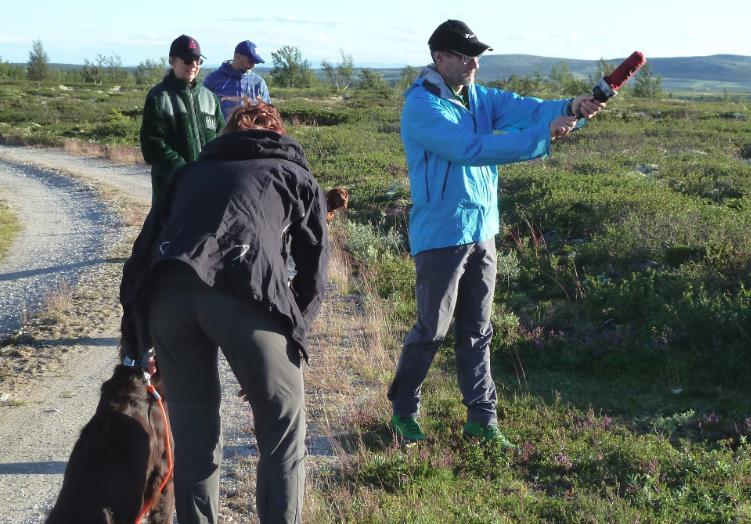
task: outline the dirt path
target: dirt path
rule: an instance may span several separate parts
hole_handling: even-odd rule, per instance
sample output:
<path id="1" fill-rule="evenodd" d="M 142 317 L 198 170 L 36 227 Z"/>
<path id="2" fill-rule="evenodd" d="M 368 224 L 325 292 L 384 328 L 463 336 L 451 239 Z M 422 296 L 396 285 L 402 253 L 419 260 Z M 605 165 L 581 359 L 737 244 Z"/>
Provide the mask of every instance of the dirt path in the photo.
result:
<path id="1" fill-rule="evenodd" d="M 13 211 L 25 226 L 6 257 L 0 263 L 0 338 L 17 331 L 21 324 L 22 318 L 36 313 L 49 293 L 74 285 L 81 272 L 103 262 L 109 247 L 122 239 L 122 228 L 113 214 L 108 212 L 90 188 L 78 181 L 57 172 L 0 160 L 0 186 Z"/>
<path id="2" fill-rule="evenodd" d="M 97 384 L 110 374 L 114 365 L 112 349 L 117 340 L 113 338 L 104 337 L 80 348 L 76 353 L 75 362 L 70 362 L 58 371 L 57 375 L 48 377 L 44 381 L 44 387 L 36 390 L 33 395 L 20 399 L 25 403 L 2 413 L 0 420 L 0 505 L 3 509 L 3 522 L 29 523 L 42 522 L 46 511 L 57 496 L 69 454 L 80 430 L 93 412 L 98 394 Z"/>
<path id="3" fill-rule="evenodd" d="M 100 158 L 87 158 L 74 156 L 57 149 L 43 149 L 14 146 L 0 145 L 0 160 L 22 164 L 55 171 L 65 172 L 71 175 L 82 178 L 94 183 L 103 184 L 123 194 L 137 202 L 148 204 L 151 191 L 151 185 L 148 166 L 140 164 L 136 165 L 118 165 L 106 159 Z"/>
<path id="4" fill-rule="evenodd" d="M 0 168 L 11 171 L 8 180 L 14 180 L 14 193 L 23 194 L 45 177 L 54 177 L 80 188 L 80 193 L 101 210 L 106 205 L 131 217 L 124 222 L 120 243 L 107 236 L 115 230 L 113 223 L 91 217 L 99 234 L 94 236 L 100 244 L 99 256 L 80 267 L 80 276 L 63 311 L 48 313 L 26 325 L 21 336 L 5 341 L 0 348 L 0 508 L 4 509 L 2 523 L 41 523 L 57 495 L 69 453 L 81 428 L 94 412 L 101 383 L 109 377 L 115 364 L 120 311 L 117 298 L 121 266 L 150 202 L 150 180 L 145 166 L 117 166 L 106 160 L 79 158 L 60 151 L 7 146 L 0 146 Z M 238 385 L 224 361 L 222 368 L 223 396 L 222 414 L 225 449 L 223 465 L 221 515 L 223 522 L 253 522 L 255 449 L 250 411 L 235 395 Z M 14 249 L 26 253 L 33 248 L 35 223 L 43 218 L 48 221 L 65 221 L 70 226 L 48 234 L 50 242 L 65 242 L 77 234 L 83 219 L 75 213 L 63 220 L 64 213 L 76 202 L 63 201 L 45 206 L 41 213 L 32 208 L 19 214 L 30 234 L 20 238 Z M 309 472 L 334 459 L 324 425 L 317 415 L 322 410 L 318 407 L 310 412 L 308 434 Z M 66 277 L 73 268 L 61 267 L 59 272 L 46 274 L 46 284 L 52 284 Z M 314 381 L 308 391 L 308 398 L 322 396 Z M 318 333 L 315 337 L 319 345 L 326 337 Z"/>

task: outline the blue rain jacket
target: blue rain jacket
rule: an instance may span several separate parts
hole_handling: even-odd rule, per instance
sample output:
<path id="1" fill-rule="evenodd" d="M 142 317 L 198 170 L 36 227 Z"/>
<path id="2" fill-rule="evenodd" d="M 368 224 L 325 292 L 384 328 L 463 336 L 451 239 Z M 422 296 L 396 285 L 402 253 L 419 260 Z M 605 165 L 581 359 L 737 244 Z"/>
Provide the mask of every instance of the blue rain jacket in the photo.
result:
<path id="1" fill-rule="evenodd" d="M 215 93 L 220 100 L 222 110 L 226 120 L 232 110 L 242 103 L 244 98 L 255 101 L 258 96 L 266 103 L 271 103 L 268 88 L 264 79 L 251 70 L 244 73 L 233 69 L 230 61 L 226 61 L 217 69 L 208 75 L 202 84 Z"/>
<path id="2" fill-rule="evenodd" d="M 567 112 L 568 100 L 542 100 L 475 84 L 467 86 L 469 109 L 465 108 L 432 66 L 425 69 L 405 94 L 405 102 L 401 117 L 401 134 L 408 165 L 412 203 L 409 226 L 410 251 L 413 256 L 422 251 L 477 242 L 491 238 L 499 232 L 498 187 L 498 165 L 524 161 L 548 156 L 550 152 L 550 122 Z"/>

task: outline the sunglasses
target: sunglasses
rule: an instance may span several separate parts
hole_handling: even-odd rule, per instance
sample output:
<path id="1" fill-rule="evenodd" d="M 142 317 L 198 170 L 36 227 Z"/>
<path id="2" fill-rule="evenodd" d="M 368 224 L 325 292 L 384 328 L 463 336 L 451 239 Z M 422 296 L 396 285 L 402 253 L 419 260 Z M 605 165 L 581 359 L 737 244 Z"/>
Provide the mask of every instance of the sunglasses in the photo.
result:
<path id="1" fill-rule="evenodd" d="M 180 59 L 184 64 L 189 66 L 190 65 L 196 62 L 199 66 L 203 64 L 203 62 L 204 62 L 202 58 L 193 58 L 189 59 L 181 58 Z"/>
<path id="2" fill-rule="evenodd" d="M 468 56 L 458 52 L 452 50 L 448 50 L 449 53 L 459 58 L 461 61 L 463 65 L 467 65 L 470 61 L 475 60 L 479 61 L 481 57 L 481 55 L 473 56 Z"/>

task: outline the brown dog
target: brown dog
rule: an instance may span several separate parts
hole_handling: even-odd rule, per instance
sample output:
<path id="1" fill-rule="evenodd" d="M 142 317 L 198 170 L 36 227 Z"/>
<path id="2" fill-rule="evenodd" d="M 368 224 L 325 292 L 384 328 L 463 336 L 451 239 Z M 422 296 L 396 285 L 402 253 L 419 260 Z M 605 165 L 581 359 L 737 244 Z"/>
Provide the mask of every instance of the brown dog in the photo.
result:
<path id="1" fill-rule="evenodd" d="M 57 500 L 47 519 L 47 524 L 70 523 L 105 524 L 134 524 L 145 508 L 150 507 L 149 521 L 153 524 L 171 524 L 174 507 L 174 496 L 170 469 L 172 462 L 172 445 L 166 411 L 161 409 L 156 396 L 146 389 L 148 384 L 139 366 L 117 365 L 111 378 L 102 385 L 100 401 L 94 415 L 84 428 L 71 454 L 65 473 L 62 488 Z M 160 489 L 168 476 L 166 484 Z"/>
<path id="2" fill-rule="evenodd" d="M 347 209 L 348 205 L 349 195 L 347 190 L 343 188 L 333 188 L 326 193 L 327 209 L 327 214 L 326 218 L 327 222 L 331 222 L 334 218 L 334 211 L 341 208 Z"/>

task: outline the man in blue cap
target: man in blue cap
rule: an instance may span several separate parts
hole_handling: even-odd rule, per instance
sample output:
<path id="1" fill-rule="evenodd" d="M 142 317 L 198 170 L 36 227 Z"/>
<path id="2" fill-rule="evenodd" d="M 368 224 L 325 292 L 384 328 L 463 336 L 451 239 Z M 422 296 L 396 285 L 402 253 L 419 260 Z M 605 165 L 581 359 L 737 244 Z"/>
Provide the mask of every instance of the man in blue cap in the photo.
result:
<path id="1" fill-rule="evenodd" d="M 220 67 L 205 78 L 204 85 L 218 96 L 221 102 L 222 110 L 226 119 L 233 110 L 247 101 L 253 102 L 260 97 L 265 103 L 271 103 L 267 86 L 263 78 L 252 70 L 256 64 L 265 62 L 256 51 L 256 45 L 248 40 L 240 42 L 236 47 L 233 60 L 226 61 Z"/>

